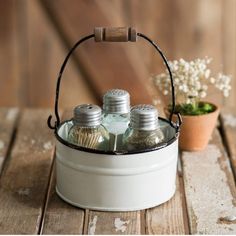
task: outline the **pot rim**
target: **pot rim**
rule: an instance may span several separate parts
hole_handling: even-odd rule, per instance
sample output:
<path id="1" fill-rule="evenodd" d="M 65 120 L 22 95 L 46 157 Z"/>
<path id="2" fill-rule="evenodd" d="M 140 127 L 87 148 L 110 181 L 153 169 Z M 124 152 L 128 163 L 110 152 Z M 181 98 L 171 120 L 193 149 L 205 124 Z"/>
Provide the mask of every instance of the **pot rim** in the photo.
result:
<path id="1" fill-rule="evenodd" d="M 209 113 L 197 115 L 184 115 L 180 113 L 181 117 L 186 119 L 189 118 L 196 118 L 206 116 L 212 115 L 216 113 L 219 113 L 220 108 L 219 107 L 219 106 L 211 102 L 205 101 L 201 101 L 199 102 L 207 103 L 214 106 L 215 108 L 215 110 Z M 165 105 L 164 109 L 165 113 L 169 114 L 170 113 L 167 107 Z M 176 116 L 175 112 L 173 115 L 174 116 Z"/>

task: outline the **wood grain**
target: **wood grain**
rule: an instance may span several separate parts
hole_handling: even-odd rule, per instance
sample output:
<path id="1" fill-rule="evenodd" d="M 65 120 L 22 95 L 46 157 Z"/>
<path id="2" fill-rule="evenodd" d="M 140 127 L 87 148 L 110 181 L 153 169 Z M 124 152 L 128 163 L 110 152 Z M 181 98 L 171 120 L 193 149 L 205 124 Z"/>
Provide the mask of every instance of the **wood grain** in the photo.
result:
<path id="1" fill-rule="evenodd" d="M 188 234 L 187 230 L 186 229 L 186 225 L 188 224 L 187 219 L 184 215 L 184 210 L 185 210 L 183 205 L 184 203 L 184 191 L 180 186 L 180 181 L 178 176 L 177 175 L 176 184 L 176 192 L 174 196 L 167 202 L 157 207 L 149 209 L 146 210 L 146 233 L 149 234 Z"/>
<path id="2" fill-rule="evenodd" d="M 14 138 L 13 135 L 15 131 L 15 129 L 17 118 L 18 117 L 19 109 L 15 108 L 0 108 L 0 176 L 2 171 L 4 163 L 7 157 L 7 155 L 10 151 L 11 145 Z"/>
<path id="3" fill-rule="evenodd" d="M 223 72 L 232 76 L 232 88 L 230 97 L 225 99 L 224 102 L 224 106 L 231 107 L 235 106 L 236 96 L 236 91 L 235 93 L 236 85 L 236 43 L 235 45 L 236 37 L 236 1 L 232 0 L 224 0 L 222 4 L 223 4 L 222 9 L 222 18 L 223 18 L 222 22 L 223 28 L 222 26 L 223 44 L 222 48 L 223 56 Z"/>
<path id="4" fill-rule="evenodd" d="M 139 9 L 135 6 L 130 6 L 131 1 L 119 0 L 114 0 L 110 1 L 104 0 L 96 0 L 97 6 L 106 19 L 113 22 L 109 25 L 119 26 L 125 25 L 135 27 L 136 31 L 146 33 L 146 28 L 141 29 L 140 26 L 146 20 L 142 19 L 139 14 L 139 20 L 133 22 L 131 18 L 131 13 L 130 9 L 135 8 L 137 12 Z M 153 71 L 146 65 L 145 60 L 149 60 L 147 52 L 151 51 L 154 52 L 156 51 L 148 45 L 144 40 L 139 40 L 135 43 L 123 44 L 125 54 L 132 68 L 139 73 L 139 77 L 142 78 L 142 83 L 146 88 L 151 97 L 152 97 L 149 80 L 148 80 Z M 144 4 L 139 4 L 145 7 L 148 1 Z M 106 7 L 103 7 L 105 3 Z M 138 91 L 133 91 L 136 92 Z"/>
<path id="5" fill-rule="evenodd" d="M 233 108 L 228 108 L 223 110 L 221 117 L 222 132 L 224 140 L 230 156 L 231 161 L 235 176 L 236 176 L 236 144 L 235 139 L 236 141 L 236 114 L 235 107 L 231 107 Z"/>
<path id="6" fill-rule="evenodd" d="M 21 73 L 19 66 L 21 65 L 19 59 L 23 59 L 22 58 L 19 51 L 19 44 L 22 43 L 22 48 L 25 43 L 20 41 L 18 28 L 17 27 L 17 23 L 23 21 L 19 18 L 22 16 L 22 12 L 17 12 L 17 7 L 18 3 L 14 0 L 10 0 L 8 1 L 0 1 L 0 17 L 1 15 L 0 24 L 0 47 L 1 51 L 0 56 L 0 92 L 1 96 L 0 103 L 3 106 L 15 105 L 16 106 L 22 105 L 24 99 L 27 94 L 21 93 L 23 86 L 24 81 L 20 81 Z M 23 5 L 21 9 L 23 9 Z"/>
<path id="7" fill-rule="evenodd" d="M 31 19 L 28 23 L 29 32 L 28 36 L 29 44 L 29 77 L 30 81 L 29 85 L 29 101 L 31 106 L 47 107 L 48 106 L 53 107 L 55 96 L 56 82 L 60 67 L 68 51 L 50 19 L 39 1 L 33 0 L 28 2 L 28 18 Z M 72 57 L 68 64 L 68 65 L 62 78 L 60 98 L 60 107 L 66 108 L 64 107 L 75 106 L 84 103 L 98 103 L 86 82 L 82 76 Z"/>
<path id="8" fill-rule="evenodd" d="M 143 32 L 157 43 L 166 56 L 168 60 L 174 60 L 174 48 L 173 36 L 174 32 L 173 27 L 173 22 L 176 20 L 171 17 L 175 14 L 173 10 L 173 0 L 167 0 L 164 1 L 160 0 L 146 0 L 144 5 L 139 1 L 133 0 L 127 1 L 127 7 L 126 14 L 128 17 L 128 22 L 131 22 L 130 25 L 135 25 L 139 32 Z M 147 72 L 144 78 L 150 78 L 151 75 L 156 74 L 163 73 L 166 69 L 160 56 L 153 47 L 149 45 L 143 40 L 138 40 L 138 56 L 134 57 L 143 62 L 146 67 Z M 162 92 L 155 88 L 151 82 L 147 80 L 148 90 L 152 97 L 154 102 L 157 106 L 161 112 L 164 106 L 170 103 L 170 97 L 164 96 L 163 97 Z"/>
<path id="9" fill-rule="evenodd" d="M 223 64 L 222 55 L 222 41 L 224 36 L 222 32 L 222 7 L 223 1 L 219 0 L 197 0 L 199 1 L 192 0 L 188 1 L 182 0 L 178 0 L 173 2 L 172 6 L 175 17 L 173 21 L 173 44 L 174 58 L 177 59 L 183 58 L 186 60 L 192 60 L 198 58 L 205 58 L 206 56 L 213 59 L 210 67 L 212 70 L 212 75 L 214 75 L 221 71 L 222 71 L 222 62 Z M 209 88 L 209 95 L 207 99 L 217 104 L 222 104 L 223 100 L 221 94 L 214 90 Z M 194 9 L 193 11 L 189 11 L 189 9 Z"/>
<path id="10" fill-rule="evenodd" d="M 60 199 L 56 193 L 55 188 L 56 180 L 55 171 L 55 167 L 52 175 L 51 182 L 49 189 L 49 195 L 47 201 L 47 207 L 45 213 L 44 219 L 43 221 L 44 223 L 41 230 L 42 234 L 82 234 L 84 218 L 84 210 L 74 207 Z"/>
<path id="11" fill-rule="evenodd" d="M 129 46 L 129 44 L 113 43 L 94 44 L 93 40 L 88 42 L 87 42 L 80 48 L 78 53 L 75 54 L 80 66 L 86 73 L 86 79 L 94 88 L 93 92 L 100 98 L 105 91 L 112 88 L 122 88 L 128 90 L 132 96 L 132 103 L 150 103 L 151 101 L 150 97 L 144 85 L 141 81 L 147 80 L 141 77 L 138 70 L 133 68 L 131 62 L 127 58 L 124 48 Z M 64 34 L 68 43 L 69 43 L 70 47 L 82 36 L 92 33 L 95 25 L 112 25 L 112 20 L 105 17 L 95 1 L 79 1 L 70 0 L 69 3 L 61 0 L 57 1 L 51 1 L 43 0 L 48 9 L 50 9 L 50 15 L 55 18 L 56 25 Z M 64 9 L 62 13 L 61 9 Z"/>
<path id="12" fill-rule="evenodd" d="M 131 25 L 135 25 L 137 27 L 138 31 L 144 33 L 155 41 L 165 53 L 168 59 L 172 58 L 172 54 L 174 53 L 172 49 L 172 36 L 173 32 L 171 23 L 172 21 L 172 14 L 173 14 L 171 6 L 173 4 L 171 0 L 161 1 L 163 0 L 146 0 L 145 4 L 141 2 L 135 0 L 131 0 L 127 2 L 126 8 L 128 19 Z M 145 43 L 140 42 L 138 53 L 140 58 L 144 61 L 146 66 L 151 73 L 155 73 L 163 71 L 164 67 L 162 62 L 160 58 L 156 52 L 152 47 L 148 47 Z"/>
<path id="13" fill-rule="evenodd" d="M 52 160 L 53 149 L 52 132 L 46 127 L 46 120 L 50 110 L 32 110 L 24 110 L 19 124 L 15 143 L 10 156 L 7 162 L 1 177 L 0 184 L 0 234 L 38 234 L 46 195 Z"/>
<path id="14" fill-rule="evenodd" d="M 88 225 L 87 232 L 84 233 L 93 234 L 119 234 L 117 235 L 124 234 L 141 234 L 140 217 L 140 213 L 139 211 L 133 212 L 104 212 L 92 211 L 88 211 Z"/>
<path id="15" fill-rule="evenodd" d="M 2 86 L 0 88 L 1 96 L 0 105 L 5 106 L 19 106 L 23 107 L 28 106 L 48 107 L 53 105 L 56 85 L 56 80 L 61 65 L 67 52 L 63 42 L 59 36 L 52 23 L 42 8 L 40 1 L 34 0 L 31 1 L 23 0 L 0 1 L 0 17 L 3 17 L 0 21 L 0 47 L 1 51 L 0 58 L 0 82 Z M 62 107 L 71 106 L 78 103 L 84 103 L 97 102 L 87 84 L 83 79 L 78 69 L 72 61 L 68 66 L 63 79 L 67 82 L 62 84 L 62 93 L 63 99 L 61 103 Z"/>
<path id="16" fill-rule="evenodd" d="M 136 31 L 134 28 L 128 27 L 95 27 L 94 29 L 95 41 L 98 42 L 106 41 L 109 42 L 126 42 L 130 41 L 132 42 L 136 42 Z"/>
<path id="17" fill-rule="evenodd" d="M 66 0 L 53 1 L 45 0 L 40 1 L 34 0 L 11 0 L 0 2 L 0 81 L 1 85 L 0 90 L 1 96 L 0 105 L 29 106 L 41 106 L 45 107 L 52 106 L 54 100 L 55 82 L 60 65 L 68 49 L 81 37 L 91 32 L 95 26 L 134 26 L 138 31 L 146 34 L 156 41 L 170 60 L 182 58 L 189 60 L 196 58 L 208 56 L 213 58 L 212 65 L 213 73 L 220 71 L 233 76 L 232 87 L 235 88 L 236 51 L 235 47 L 236 29 L 236 7 L 235 0 L 180 0 L 173 1 L 149 0 L 142 1 L 130 0 L 90 0 L 86 1 Z M 133 98 L 133 104 L 140 103 L 151 103 L 153 96 L 160 101 L 160 91 L 153 91 L 148 82 L 150 74 L 161 73 L 164 69 L 163 64 L 153 49 L 142 40 L 136 43 L 100 44 L 100 45 L 89 42 L 83 45 L 76 54 L 75 60 L 71 60 L 63 80 L 63 99 L 61 103 L 62 107 L 71 106 L 75 103 L 94 102 L 101 101 L 101 95 L 108 89 L 116 87 L 129 90 Z M 207 99 L 218 103 L 224 102 L 224 106 L 234 106 L 235 94 L 234 89 L 229 99 L 223 100 L 221 94 L 213 92 Z"/>
<path id="18" fill-rule="evenodd" d="M 183 164 L 183 175 L 186 194 L 187 206 L 190 224 L 190 230 L 191 234 L 235 234 L 236 230 L 236 225 L 234 220 L 232 220 L 236 212 L 236 190 L 232 172 L 227 155 L 223 147 L 221 139 L 217 130 L 216 129 L 210 143 L 204 151 L 198 152 L 183 152 L 182 156 Z"/>

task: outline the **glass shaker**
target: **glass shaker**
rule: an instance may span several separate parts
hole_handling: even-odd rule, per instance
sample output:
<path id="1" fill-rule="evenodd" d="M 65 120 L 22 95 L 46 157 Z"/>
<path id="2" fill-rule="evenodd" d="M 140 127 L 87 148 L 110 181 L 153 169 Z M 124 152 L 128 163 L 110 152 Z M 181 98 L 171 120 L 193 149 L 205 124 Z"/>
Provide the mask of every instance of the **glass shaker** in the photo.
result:
<path id="1" fill-rule="evenodd" d="M 103 119 L 102 123 L 107 129 L 113 138 L 114 140 L 114 150 L 119 150 L 122 144 L 122 136 L 128 127 L 129 122 L 130 102 L 130 96 L 128 92 L 124 90 L 118 89 L 113 89 L 108 91 L 107 91 L 103 97 Z"/>
<path id="2" fill-rule="evenodd" d="M 69 131 L 68 136 L 68 141 L 74 144 L 79 146 L 93 149 L 106 151 L 109 150 L 109 134 L 106 128 L 101 124 L 102 116 L 102 111 L 100 107 L 96 105 L 88 104 L 83 104 L 75 107 L 74 112 L 74 116 L 72 120 L 73 124 Z"/>
<path id="3" fill-rule="evenodd" d="M 164 141 L 164 135 L 158 124 L 158 111 L 154 106 L 150 105 L 138 105 L 131 108 L 130 120 L 130 124 L 123 137 L 123 149 L 127 151 L 138 151 L 156 147 L 160 143 Z"/>

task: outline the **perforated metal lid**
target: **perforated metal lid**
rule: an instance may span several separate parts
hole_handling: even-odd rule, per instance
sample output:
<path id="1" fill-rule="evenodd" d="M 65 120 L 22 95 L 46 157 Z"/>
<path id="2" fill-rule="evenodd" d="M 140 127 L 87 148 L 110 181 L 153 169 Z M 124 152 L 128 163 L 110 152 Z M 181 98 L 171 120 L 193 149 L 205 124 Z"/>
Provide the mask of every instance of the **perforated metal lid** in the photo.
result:
<path id="1" fill-rule="evenodd" d="M 158 126 L 158 113 L 157 109 L 153 106 L 151 105 L 142 104 L 132 107 L 131 112 L 130 125 L 133 129 L 146 130 L 155 130 Z"/>
<path id="2" fill-rule="evenodd" d="M 73 122 L 77 125 L 86 127 L 97 126 L 101 124 L 101 121 L 102 111 L 100 107 L 96 105 L 90 104 L 83 104 L 74 108 L 74 113 Z"/>
<path id="3" fill-rule="evenodd" d="M 107 91 L 103 97 L 103 109 L 105 113 L 111 113 L 120 114 L 129 113 L 130 109 L 130 96 L 128 92 L 124 90 L 118 89 L 113 89 L 108 91 Z"/>

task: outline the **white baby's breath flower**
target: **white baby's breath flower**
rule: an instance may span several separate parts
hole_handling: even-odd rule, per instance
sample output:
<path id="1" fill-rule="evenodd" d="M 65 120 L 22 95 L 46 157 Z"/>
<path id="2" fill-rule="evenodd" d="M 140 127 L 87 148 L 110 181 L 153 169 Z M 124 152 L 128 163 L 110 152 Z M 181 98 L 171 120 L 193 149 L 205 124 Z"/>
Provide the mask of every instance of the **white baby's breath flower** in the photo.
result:
<path id="1" fill-rule="evenodd" d="M 184 84 L 183 87 L 183 92 L 187 93 L 189 91 L 188 86 Z"/>
<path id="2" fill-rule="evenodd" d="M 208 78 L 209 78 L 210 74 L 210 70 L 208 68 L 205 72 L 205 77 Z"/>
<path id="3" fill-rule="evenodd" d="M 174 82 L 175 82 L 175 85 L 179 84 L 180 80 L 179 78 L 176 78 Z"/>
<path id="4" fill-rule="evenodd" d="M 207 96 L 208 86 L 210 84 L 221 90 L 224 96 L 228 96 L 231 88 L 230 84 L 231 78 L 230 76 L 226 76 L 221 73 L 216 77 L 210 77 L 211 73 L 210 68 L 209 70 L 208 65 L 212 60 L 208 58 L 200 59 L 198 58 L 194 60 L 190 61 L 186 61 L 182 58 L 179 60 L 169 61 L 168 63 L 171 69 L 173 77 L 177 102 L 179 102 L 178 99 L 182 99 L 180 103 L 191 103 L 199 100 Z M 166 72 L 152 77 L 154 84 L 164 95 L 169 95 L 171 85 L 168 70 L 164 71 Z"/>
<path id="5" fill-rule="evenodd" d="M 227 97 L 229 96 L 229 91 L 228 90 L 224 90 L 223 93 L 224 96 Z"/>
<path id="6" fill-rule="evenodd" d="M 163 93 L 164 95 L 168 95 L 168 90 L 164 90 Z"/>
<path id="7" fill-rule="evenodd" d="M 198 96 L 198 92 L 194 90 L 192 93 L 193 98 L 194 97 L 197 97 Z"/>
<path id="8" fill-rule="evenodd" d="M 200 90 L 201 88 L 201 84 L 198 80 L 195 85 L 197 90 Z"/>
<path id="9" fill-rule="evenodd" d="M 215 78 L 211 77 L 210 80 L 210 81 L 213 85 L 215 82 Z"/>
<path id="10" fill-rule="evenodd" d="M 201 98 L 207 97 L 205 96 L 207 95 L 205 91 L 202 91 L 199 93 L 200 97 Z"/>
<path id="11" fill-rule="evenodd" d="M 191 99 L 187 98 L 186 103 L 187 104 L 191 104 Z"/>

